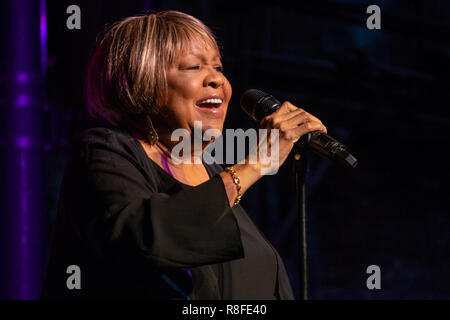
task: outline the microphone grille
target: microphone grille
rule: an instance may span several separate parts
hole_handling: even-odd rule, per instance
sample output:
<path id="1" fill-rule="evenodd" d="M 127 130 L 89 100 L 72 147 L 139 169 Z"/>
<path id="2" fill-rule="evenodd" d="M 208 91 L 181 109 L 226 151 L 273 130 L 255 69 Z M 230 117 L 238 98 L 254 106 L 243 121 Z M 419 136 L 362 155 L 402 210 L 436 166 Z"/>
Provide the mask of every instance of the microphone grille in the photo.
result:
<path id="1" fill-rule="evenodd" d="M 261 119 L 275 111 L 280 106 L 280 102 L 276 99 L 270 95 L 260 90 L 256 89 L 248 89 L 241 95 L 240 103 L 242 110 L 255 120 L 259 122 Z"/>
<path id="2" fill-rule="evenodd" d="M 258 101 L 263 97 L 267 95 L 267 94 L 257 89 L 247 89 L 242 95 L 240 101 L 240 103 L 242 110 L 255 120 L 255 114 L 254 116 L 255 107 Z"/>

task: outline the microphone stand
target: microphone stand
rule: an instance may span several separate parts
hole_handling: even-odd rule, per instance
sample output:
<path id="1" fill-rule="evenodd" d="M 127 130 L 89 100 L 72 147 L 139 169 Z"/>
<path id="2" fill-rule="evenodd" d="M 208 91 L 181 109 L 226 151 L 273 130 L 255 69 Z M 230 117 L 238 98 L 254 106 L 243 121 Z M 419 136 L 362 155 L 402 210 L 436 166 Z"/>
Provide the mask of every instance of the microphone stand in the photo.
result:
<path id="1" fill-rule="evenodd" d="M 296 181 L 296 194 L 298 213 L 298 220 L 299 236 L 298 240 L 299 268 L 299 272 L 298 276 L 299 282 L 299 292 L 300 300 L 308 300 L 307 263 L 307 248 L 306 225 L 306 188 L 305 184 L 307 168 L 306 150 L 296 145 L 294 148 L 294 166 Z"/>
<path id="2" fill-rule="evenodd" d="M 301 137 L 300 140 L 295 143 L 294 150 L 294 165 L 296 180 L 296 195 L 298 211 L 298 219 L 299 237 L 298 241 L 299 267 L 299 282 L 300 300 L 308 300 L 308 288 L 307 265 L 307 245 L 306 222 L 306 182 L 307 166 L 306 147 L 311 144 L 313 137 L 313 133 L 309 133 Z M 333 157 L 338 156 L 333 160 L 337 160 L 342 164 L 355 168 L 358 162 L 356 158 L 355 158 L 344 149 L 346 148 L 342 146 L 332 138 L 328 137 L 328 141 L 323 144 L 325 150 L 327 148 L 327 144 L 331 143 L 334 144 L 334 150 Z M 320 149 L 315 148 L 318 152 Z M 315 145 L 317 148 L 317 140 Z"/>

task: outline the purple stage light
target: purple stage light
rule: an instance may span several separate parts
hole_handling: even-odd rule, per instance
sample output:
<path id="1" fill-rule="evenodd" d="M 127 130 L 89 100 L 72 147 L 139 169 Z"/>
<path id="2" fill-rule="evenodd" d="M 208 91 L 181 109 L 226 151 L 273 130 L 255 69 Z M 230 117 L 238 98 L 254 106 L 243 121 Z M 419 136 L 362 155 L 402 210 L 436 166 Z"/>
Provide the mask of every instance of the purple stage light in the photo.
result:
<path id="1" fill-rule="evenodd" d="M 28 149 L 30 146 L 30 138 L 27 136 L 18 136 L 16 140 L 16 145 L 17 145 L 19 149 L 23 150 L 24 149 Z M 21 168 L 23 167 L 21 164 Z"/>
<path id="2" fill-rule="evenodd" d="M 20 108 L 27 107 L 29 102 L 28 96 L 27 95 L 22 93 L 23 94 L 19 94 L 17 97 L 15 105 Z"/>
<path id="3" fill-rule="evenodd" d="M 45 218 L 43 207 L 43 197 L 42 160 L 43 150 L 41 126 L 44 81 L 43 72 L 46 65 L 46 57 L 41 55 L 46 54 L 47 36 L 45 1 L 10 0 L 5 2 L 8 28 L 5 32 L 7 36 L 5 54 L 9 59 L 5 73 L 13 80 L 8 83 L 7 97 L 8 117 L 3 135 L 7 151 L 3 155 L 6 166 L 5 197 L 6 201 L 5 222 L 0 227 L 5 240 L 6 254 L 4 258 L 5 272 L 0 275 L 0 281 L 6 299 L 39 299 L 41 289 L 45 254 L 44 228 Z"/>
<path id="4" fill-rule="evenodd" d="M 41 68 L 42 74 L 45 78 L 46 73 L 47 63 L 47 21 L 46 4 L 46 0 L 40 0 L 40 34 L 41 56 Z"/>
<path id="5" fill-rule="evenodd" d="M 24 84 L 28 82 L 30 80 L 28 74 L 26 72 L 22 72 L 18 71 L 16 75 L 16 80 L 18 84 Z"/>

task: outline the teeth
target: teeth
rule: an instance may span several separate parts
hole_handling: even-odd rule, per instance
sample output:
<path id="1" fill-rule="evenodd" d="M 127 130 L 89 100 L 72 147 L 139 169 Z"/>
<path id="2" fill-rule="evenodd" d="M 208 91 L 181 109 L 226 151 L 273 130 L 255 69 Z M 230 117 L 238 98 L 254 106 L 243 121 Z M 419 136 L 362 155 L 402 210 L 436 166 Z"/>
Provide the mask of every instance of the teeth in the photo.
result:
<path id="1" fill-rule="evenodd" d="M 201 104 L 220 104 L 222 103 L 222 99 L 215 98 L 213 99 L 207 99 L 200 102 L 198 103 Z"/>

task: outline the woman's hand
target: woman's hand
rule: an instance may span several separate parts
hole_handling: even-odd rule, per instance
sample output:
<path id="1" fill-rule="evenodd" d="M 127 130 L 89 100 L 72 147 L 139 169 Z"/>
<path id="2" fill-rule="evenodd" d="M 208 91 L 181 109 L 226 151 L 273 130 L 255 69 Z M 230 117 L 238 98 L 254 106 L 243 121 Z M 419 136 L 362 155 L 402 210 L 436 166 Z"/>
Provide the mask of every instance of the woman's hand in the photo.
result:
<path id="1" fill-rule="evenodd" d="M 304 135 L 310 132 L 319 131 L 327 134 L 327 129 L 318 118 L 302 109 L 295 106 L 289 102 L 284 102 L 278 110 L 270 115 L 262 119 L 260 123 L 260 128 L 267 129 L 268 133 L 272 129 L 278 129 L 279 137 L 278 150 L 275 150 L 275 155 L 270 154 L 270 159 L 277 157 L 278 163 L 271 161 L 270 165 L 276 165 L 273 169 L 277 171 L 279 167 L 283 164 L 291 151 L 295 143 Z M 272 148 L 270 136 L 266 141 L 269 149 Z M 263 163 L 258 164 L 263 167 L 268 166 Z"/>
<path id="2" fill-rule="evenodd" d="M 319 119 L 302 109 L 295 106 L 289 102 L 284 102 L 278 110 L 270 115 L 262 119 L 260 123 L 260 129 L 267 129 L 267 139 L 262 139 L 245 160 L 245 162 L 237 164 L 233 166 L 237 174 L 240 178 L 241 190 L 241 195 L 253 184 L 265 174 L 272 174 L 277 172 L 279 168 L 285 161 L 292 149 L 295 143 L 304 135 L 313 131 L 319 131 L 327 133 L 326 128 Z M 222 172 L 221 176 L 224 182 L 231 205 L 238 194 L 235 186 L 230 175 L 226 172 Z M 271 132 L 272 129 L 278 129 L 278 145 L 272 145 Z M 269 155 L 264 160 L 260 156 L 261 154 Z M 257 159 L 256 164 L 253 160 Z"/>

